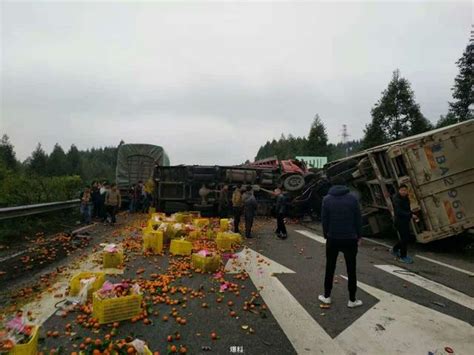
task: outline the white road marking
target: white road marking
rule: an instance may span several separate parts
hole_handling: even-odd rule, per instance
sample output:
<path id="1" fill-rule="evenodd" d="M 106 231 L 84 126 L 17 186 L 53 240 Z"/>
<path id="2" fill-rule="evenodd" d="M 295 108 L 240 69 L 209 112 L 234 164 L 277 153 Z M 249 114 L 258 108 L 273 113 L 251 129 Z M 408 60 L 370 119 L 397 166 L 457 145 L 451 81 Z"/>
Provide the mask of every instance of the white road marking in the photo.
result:
<path id="1" fill-rule="evenodd" d="M 380 242 L 370 238 L 363 237 L 363 238 L 361 239 L 366 240 L 373 243 L 381 245 L 390 249 L 392 248 L 392 246 L 382 242 Z"/>
<path id="2" fill-rule="evenodd" d="M 336 342 L 349 354 L 426 354 L 430 351 L 436 354 L 444 354 L 444 346 L 450 346 L 456 354 L 467 354 L 472 353 L 472 340 L 474 336 L 474 328 L 469 324 L 455 318 L 362 283 L 358 281 L 358 287 L 381 300 L 335 338 Z"/>
<path id="3" fill-rule="evenodd" d="M 293 273 L 295 272 L 265 257 L 252 249 L 246 248 L 237 254 L 237 258 L 229 260 L 226 266 L 226 271 L 231 272 L 238 272 L 245 270 L 248 274 L 275 318 L 298 354 L 329 354 L 333 355 L 345 353 L 301 305 L 277 278 L 272 275 L 275 273 Z"/>
<path id="4" fill-rule="evenodd" d="M 470 271 L 459 268 L 433 259 L 420 255 L 416 254 L 415 256 L 418 258 L 431 262 L 436 264 L 441 265 L 466 274 L 470 276 L 474 276 L 474 272 L 470 272 Z"/>
<path id="5" fill-rule="evenodd" d="M 11 259 L 23 254 L 27 252 L 28 250 L 26 249 L 15 253 L 11 255 L 9 255 L 0 259 L 0 263 Z"/>
<path id="6" fill-rule="evenodd" d="M 324 244 L 326 243 L 326 239 L 323 237 L 319 235 L 306 230 L 295 230 L 296 232 L 314 240 L 320 243 Z"/>
<path id="7" fill-rule="evenodd" d="M 402 270 L 408 272 L 410 271 L 397 266 L 389 265 L 373 265 L 379 269 L 385 271 L 404 280 L 412 283 L 436 294 L 452 301 L 470 309 L 474 309 L 474 298 L 467 295 L 458 291 L 413 273 L 399 273 L 395 270 Z"/>
<path id="8" fill-rule="evenodd" d="M 309 231 L 305 230 L 296 230 L 294 231 L 314 240 L 320 243 L 326 244 L 326 239 L 323 237 L 319 235 Z M 389 248 L 393 247 L 389 245 L 372 239 L 363 237 L 362 239 L 366 240 L 370 242 L 378 244 L 388 248 Z"/>

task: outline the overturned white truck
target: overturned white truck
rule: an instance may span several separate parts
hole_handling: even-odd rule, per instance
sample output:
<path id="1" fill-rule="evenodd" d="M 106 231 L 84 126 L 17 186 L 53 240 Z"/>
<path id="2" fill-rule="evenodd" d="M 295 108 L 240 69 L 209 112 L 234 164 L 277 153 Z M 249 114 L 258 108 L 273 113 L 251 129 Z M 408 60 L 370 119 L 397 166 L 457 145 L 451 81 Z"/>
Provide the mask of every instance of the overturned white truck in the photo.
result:
<path id="1" fill-rule="evenodd" d="M 372 234 L 381 233 L 391 226 L 393 214 L 392 198 L 401 183 L 405 184 L 409 187 L 412 210 L 421 218 L 418 223 L 412 222 L 412 230 L 418 242 L 425 243 L 459 234 L 466 230 L 474 228 L 474 120 L 469 120 L 464 122 L 427 132 L 366 150 L 355 155 L 329 163 L 324 168 L 326 177 L 330 180 L 337 176 L 341 176 L 360 198 L 366 225 L 365 233 Z"/>

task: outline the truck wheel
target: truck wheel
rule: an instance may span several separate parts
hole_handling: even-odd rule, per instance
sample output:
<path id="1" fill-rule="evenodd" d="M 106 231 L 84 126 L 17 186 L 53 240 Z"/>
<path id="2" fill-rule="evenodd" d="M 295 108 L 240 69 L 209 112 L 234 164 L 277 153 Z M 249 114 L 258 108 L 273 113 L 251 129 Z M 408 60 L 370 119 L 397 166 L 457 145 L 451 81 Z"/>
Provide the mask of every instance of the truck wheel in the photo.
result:
<path id="1" fill-rule="evenodd" d="M 283 184 L 284 188 L 288 191 L 297 191 L 304 187 L 305 183 L 305 179 L 302 175 L 294 174 L 295 175 L 291 175 L 284 177 L 283 178 Z"/>

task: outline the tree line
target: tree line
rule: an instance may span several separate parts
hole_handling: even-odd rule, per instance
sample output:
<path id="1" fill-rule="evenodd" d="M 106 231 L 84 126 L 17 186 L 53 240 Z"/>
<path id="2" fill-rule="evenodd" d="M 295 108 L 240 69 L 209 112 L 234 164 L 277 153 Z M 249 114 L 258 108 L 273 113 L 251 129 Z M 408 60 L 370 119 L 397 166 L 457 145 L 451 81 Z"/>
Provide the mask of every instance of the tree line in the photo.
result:
<path id="1" fill-rule="evenodd" d="M 114 181 L 118 147 L 94 148 L 80 151 L 75 145 L 71 145 L 67 152 L 57 143 L 50 154 L 46 153 L 40 143 L 25 161 L 21 162 L 17 159 L 14 148 L 7 135 L 3 135 L 0 141 L 0 207 L 57 201 L 77 198 L 81 188 L 95 180 L 103 180 Z"/>
<path id="2" fill-rule="evenodd" d="M 381 97 L 375 104 L 371 111 L 371 122 L 365 126 L 363 139 L 359 141 L 350 141 L 346 143 L 329 144 L 325 126 L 318 114 L 314 117 L 309 133 L 307 137 L 294 137 L 290 134 L 287 138 L 283 133 L 279 140 L 268 141 L 257 151 L 256 160 L 276 156 L 280 159 L 288 159 L 297 156 L 327 156 L 329 160 L 339 159 L 348 153 L 352 154 L 362 149 L 366 149 L 403 138 L 428 131 L 434 128 L 438 128 L 465 121 L 474 118 L 473 108 L 474 102 L 474 42 L 470 41 L 460 58 L 456 63 L 460 71 L 453 82 L 452 93 L 453 100 L 448 102 L 449 108 L 446 115 L 441 115 L 435 126 L 422 114 L 419 104 L 415 100 L 415 96 L 410 83 L 407 79 L 402 77 L 399 70 L 395 70 L 386 90 L 382 92 Z"/>

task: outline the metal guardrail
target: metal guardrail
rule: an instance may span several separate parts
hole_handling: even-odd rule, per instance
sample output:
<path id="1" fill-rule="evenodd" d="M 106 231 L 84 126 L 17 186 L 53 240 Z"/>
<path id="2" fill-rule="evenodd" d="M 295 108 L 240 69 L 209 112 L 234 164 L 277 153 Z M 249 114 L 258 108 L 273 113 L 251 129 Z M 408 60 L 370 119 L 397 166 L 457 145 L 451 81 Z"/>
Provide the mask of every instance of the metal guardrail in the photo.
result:
<path id="1" fill-rule="evenodd" d="M 78 207 L 80 203 L 80 199 L 76 199 L 72 200 L 46 203 L 29 205 L 10 207 L 4 208 L 0 208 L 0 220 L 4 220 L 14 218 L 32 215 L 50 212 L 58 210 L 67 209 L 75 207 Z"/>

